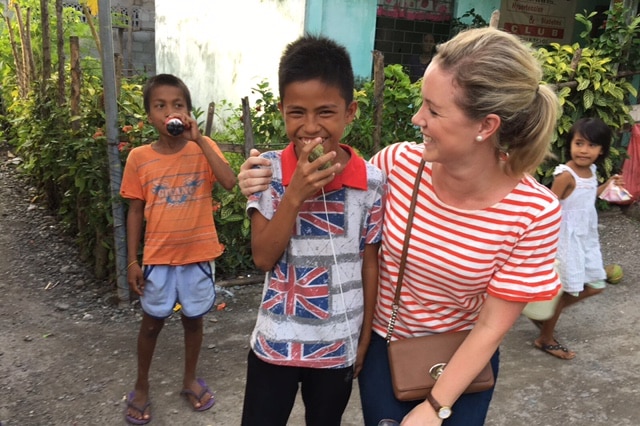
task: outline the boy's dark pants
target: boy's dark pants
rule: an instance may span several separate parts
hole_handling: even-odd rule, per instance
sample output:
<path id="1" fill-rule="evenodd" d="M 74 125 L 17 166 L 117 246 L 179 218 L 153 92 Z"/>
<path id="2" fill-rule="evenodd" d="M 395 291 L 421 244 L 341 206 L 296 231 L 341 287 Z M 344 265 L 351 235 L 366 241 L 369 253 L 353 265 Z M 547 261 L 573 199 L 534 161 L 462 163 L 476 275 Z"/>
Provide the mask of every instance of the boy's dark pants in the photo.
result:
<path id="1" fill-rule="evenodd" d="M 305 418 L 307 426 L 340 426 L 342 415 L 348 403 L 351 394 L 353 379 L 353 366 L 339 369 L 322 369 L 280 366 L 267 363 L 261 360 L 250 349 L 248 359 L 247 376 L 242 421 L 242 426 L 286 426 L 295 401 L 299 383 L 301 383 L 301 393 L 305 406 Z"/>

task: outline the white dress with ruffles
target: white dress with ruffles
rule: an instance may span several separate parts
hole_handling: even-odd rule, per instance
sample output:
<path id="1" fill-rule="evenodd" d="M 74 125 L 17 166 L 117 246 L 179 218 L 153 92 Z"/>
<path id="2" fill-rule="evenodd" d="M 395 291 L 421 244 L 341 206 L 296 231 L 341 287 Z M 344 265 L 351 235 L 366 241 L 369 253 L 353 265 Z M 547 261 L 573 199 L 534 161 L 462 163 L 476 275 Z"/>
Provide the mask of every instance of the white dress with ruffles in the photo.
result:
<path id="1" fill-rule="evenodd" d="M 600 247 L 598 229 L 598 217 L 595 205 L 598 185 L 595 165 L 591 165 L 592 176 L 588 178 L 581 178 L 568 165 L 558 165 L 554 171 L 554 176 L 566 171 L 572 174 L 577 186 L 566 199 L 560 201 L 562 209 L 562 218 L 557 256 L 559 261 L 559 269 L 564 291 L 570 293 L 580 292 L 584 290 L 585 283 L 590 283 L 606 279 Z"/>

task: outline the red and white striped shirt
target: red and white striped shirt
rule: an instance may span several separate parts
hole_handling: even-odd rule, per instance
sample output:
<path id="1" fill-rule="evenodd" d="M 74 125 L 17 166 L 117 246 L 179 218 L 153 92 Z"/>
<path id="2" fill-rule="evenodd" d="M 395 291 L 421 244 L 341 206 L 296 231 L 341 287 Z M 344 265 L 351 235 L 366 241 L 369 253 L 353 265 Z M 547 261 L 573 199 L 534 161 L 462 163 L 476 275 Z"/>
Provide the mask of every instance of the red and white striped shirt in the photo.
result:
<path id="1" fill-rule="evenodd" d="M 507 300 L 525 302 L 548 300 L 559 290 L 560 282 L 554 266 L 561 217 L 559 203 L 553 193 L 530 176 L 525 176 L 505 198 L 493 206 L 480 210 L 461 210 L 447 205 L 438 199 L 433 190 L 431 163 L 427 163 L 422 175 L 413 224 L 410 230 L 406 229 L 408 212 L 423 149 L 421 144 L 404 142 L 385 147 L 370 160 L 388 175 L 388 192 L 380 257 L 380 286 L 374 319 L 374 331 L 385 337 L 391 311 L 405 233 L 412 236 L 406 263 L 398 317 L 393 334 L 394 339 L 428 334 L 471 329 L 476 320 L 487 294 Z"/>

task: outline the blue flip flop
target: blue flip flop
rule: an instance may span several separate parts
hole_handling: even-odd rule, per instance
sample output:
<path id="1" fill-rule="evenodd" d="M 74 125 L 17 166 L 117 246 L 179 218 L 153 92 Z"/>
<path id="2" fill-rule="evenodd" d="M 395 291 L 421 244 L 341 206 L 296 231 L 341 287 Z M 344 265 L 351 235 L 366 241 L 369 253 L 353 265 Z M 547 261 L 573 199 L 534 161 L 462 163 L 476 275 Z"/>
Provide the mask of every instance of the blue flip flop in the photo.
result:
<path id="1" fill-rule="evenodd" d="M 147 419 L 134 417 L 128 414 L 129 407 L 133 409 L 140 413 L 141 416 L 144 416 L 144 414 L 147 409 L 151 404 L 150 400 L 142 407 L 137 406 L 132 402 L 135 397 L 135 391 L 131 391 L 128 395 L 126 402 L 127 406 L 125 409 L 125 418 L 128 423 L 135 425 L 145 425 L 151 421 L 151 416 Z"/>
<path id="2" fill-rule="evenodd" d="M 202 388 L 201 393 L 197 394 L 190 389 L 183 389 L 180 393 L 180 395 L 185 396 L 187 400 L 195 411 L 205 411 L 211 408 L 215 403 L 214 395 L 203 379 L 197 377 L 197 381 Z M 199 407 L 194 407 L 190 400 L 188 396 L 193 396 L 198 402 L 202 403 L 201 400 L 207 393 L 211 394 L 211 398 L 204 404 Z"/>

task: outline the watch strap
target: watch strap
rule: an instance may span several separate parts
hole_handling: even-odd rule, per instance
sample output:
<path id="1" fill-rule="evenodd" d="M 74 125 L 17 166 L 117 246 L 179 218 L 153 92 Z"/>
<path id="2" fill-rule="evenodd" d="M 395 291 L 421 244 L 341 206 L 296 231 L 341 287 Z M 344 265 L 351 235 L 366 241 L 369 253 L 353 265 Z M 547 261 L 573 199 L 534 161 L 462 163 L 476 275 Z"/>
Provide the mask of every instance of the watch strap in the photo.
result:
<path id="1" fill-rule="evenodd" d="M 433 396 L 429 390 L 426 397 L 427 400 L 434 409 L 439 418 L 444 419 L 449 418 L 452 413 L 451 407 L 447 406 L 442 406 Z"/>

